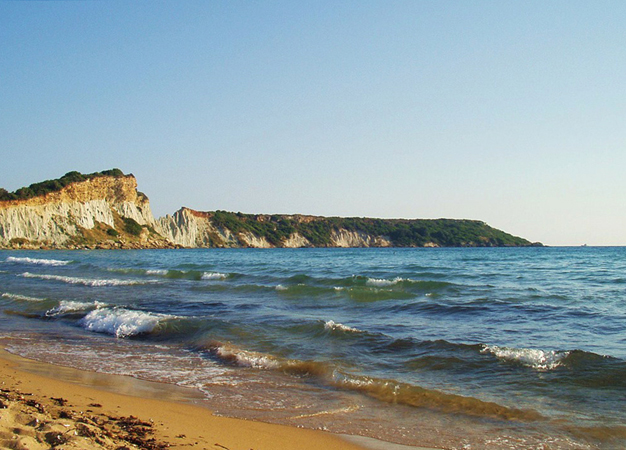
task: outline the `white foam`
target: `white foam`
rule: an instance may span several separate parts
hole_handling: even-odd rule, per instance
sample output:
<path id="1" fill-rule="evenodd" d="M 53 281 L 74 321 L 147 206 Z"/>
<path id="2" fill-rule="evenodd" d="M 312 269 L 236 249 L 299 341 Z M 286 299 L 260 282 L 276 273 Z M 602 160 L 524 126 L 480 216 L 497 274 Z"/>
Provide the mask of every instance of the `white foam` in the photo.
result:
<path id="1" fill-rule="evenodd" d="M 353 332 L 357 333 L 361 332 L 361 330 L 351 327 L 347 326 L 343 324 L 334 322 L 333 320 L 328 320 L 330 321 L 325 322 L 324 327 L 325 329 L 333 331 L 333 330 L 337 330 L 347 332 Z"/>
<path id="2" fill-rule="evenodd" d="M 20 276 L 27 278 L 35 278 L 60 281 L 72 284 L 82 284 L 88 286 L 113 286 L 128 285 L 143 284 L 147 281 L 142 281 L 111 279 L 94 279 L 73 277 L 54 275 L 40 274 L 36 274 L 25 272 Z"/>
<path id="3" fill-rule="evenodd" d="M 163 269 L 149 269 L 151 270 L 146 270 L 146 274 L 151 275 L 167 275 L 168 271 L 169 270 Z"/>
<path id="4" fill-rule="evenodd" d="M 518 348 L 514 348 L 485 345 L 480 353 L 491 353 L 500 359 L 517 362 L 529 367 L 540 370 L 552 370 L 560 366 L 564 358 L 568 356 L 570 352 L 546 351 L 538 349 Z"/>
<path id="5" fill-rule="evenodd" d="M 72 261 L 66 261 L 50 259 L 39 259 L 24 257 L 8 257 L 4 262 L 10 262 L 28 264 L 44 265 L 55 266 L 61 266 L 69 264 Z"/>
<path id="6" fill-rule="evenodd" d="M 202 279 L 207 280 L 226 279 L 229 275 L 217 272 L 204 272 L 201 277 Z"/>
<path id="7" fill-rule="evenodd" d="M 162 320 L 173 317 L 170 316 L 140 311 L 134 311 L 121 308 L 100 308 L 89 312 L 80 322 L 83 327 L 90 331 L 114 335 L 118 338 L 124 338 L 139 334 L 151 332 Z"/>
<path id="8" fill-rule="evenodd" d="M 92 302 L 68 301 L 61 301 L 59 305 L 47 311 L 45 315 L 50 317 L 65 314 L 70 312 L 89 311 L 89 310 L 103 308 L 107 306 L 106 304 L 98 301 Z"/>
<path id="9" fill-rule="evenodd" d="M 2 297 L 11 299 L 16 300 L 23 301 L 36 302 L 43 301 L 44 299 L 16 294 L 6 293 L 2 293 Z"/>
<path id="10" fill-rule="evenodd" d="M 400 282 L 405 281 L 405 279 L 398 277 L 396 277 L 396 278 L 392 280 L 384 279 L 368 278 L 365 285 L 379 287 L 391 286 L 399 283 Z"/>
<path id="11" fill-rule="evenodd" d="M 288 288 L 280 284 L 275 287 L 275 290 L 280 291 L 286 291 Z"/>

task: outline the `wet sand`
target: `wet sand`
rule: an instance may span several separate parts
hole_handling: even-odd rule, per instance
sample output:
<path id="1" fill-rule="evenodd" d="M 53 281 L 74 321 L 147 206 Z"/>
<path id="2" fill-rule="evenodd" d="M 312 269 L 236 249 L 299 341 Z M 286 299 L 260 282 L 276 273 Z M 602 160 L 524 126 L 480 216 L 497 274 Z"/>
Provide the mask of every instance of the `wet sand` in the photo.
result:
<path id="1" fill-rule="evenodd" d="M 358 450 L 380 448 L 393 445 L 365 438 L 340 436 L 320 431 L 215 416 L 207 409 L 196 404 L 201 401 L 201 394 L 193 390 L 165 384 L 143 381 L 128 377 L 77 370 L 24 359 L 0 350 L 0 448 L 22 449 L 143 449 L 190 448 L 218 450 L 270 450 L 279 449 L 318 450 Z"/>

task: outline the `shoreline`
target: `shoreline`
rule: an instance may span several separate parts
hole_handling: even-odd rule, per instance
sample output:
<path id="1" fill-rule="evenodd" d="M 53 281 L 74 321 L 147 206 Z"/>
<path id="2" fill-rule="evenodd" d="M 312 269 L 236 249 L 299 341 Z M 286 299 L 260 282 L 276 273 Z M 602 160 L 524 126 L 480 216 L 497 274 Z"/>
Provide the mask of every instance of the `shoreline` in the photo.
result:
<path id="1" fill-rule="evenodd" d="M 85 371 L 31 360 L 10 353 L 0 346 L 0 386 L 3 404 L 9 408 L 0 409 L 0 440 L 24 441 L 24 448 L 35 448 L 36 443 L 52 436 L 50 430 L 62 432 L 69 439 L 62 448 L 118 448 L 107 441 L 107 434 L 117 438 L 121 423 L 124 430 L 128 429 L 127 418 L 134 420 L 140 425 L 130 429 L 139 433 L 147 444 L 128 448 L 157 449 L 161 448 L 238 449 L 271 450 L 278 448 L 289 448 L 301 450 L 436 450 L 394 444 L 358 436 L 338 435 L 327 432 L 247 420 L 216 416 L 207 408 L 200 405 L 202 394 L 190 388 L 142 380 L 127 376 Z M 42 443 L 40 448 L 50 448 Z M 100 423 L 102 430 L 96 428 Z"/>

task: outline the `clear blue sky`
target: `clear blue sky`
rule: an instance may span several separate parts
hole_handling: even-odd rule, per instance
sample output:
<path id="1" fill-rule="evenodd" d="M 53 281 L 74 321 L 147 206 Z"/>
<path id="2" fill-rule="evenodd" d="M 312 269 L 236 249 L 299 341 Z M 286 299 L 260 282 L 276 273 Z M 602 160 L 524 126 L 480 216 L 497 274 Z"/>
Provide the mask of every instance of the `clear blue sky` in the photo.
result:
<path id="1" fill-rule="evenodd" d="M 155 216 L 173 212 L 183 205 L 200 210 L 220 209 L 256 213 L 302 213 L 323 215 L 419 218 L 476 218 L 511 233 L 552 245 L 626 245 L 626 1 L 412 1 L 168 1 L 0 1 L 0 186 L 10 190 L 72 171 L 91 172 L 117 167 L 138 177 L 139 188 L 149 196 Z"/>

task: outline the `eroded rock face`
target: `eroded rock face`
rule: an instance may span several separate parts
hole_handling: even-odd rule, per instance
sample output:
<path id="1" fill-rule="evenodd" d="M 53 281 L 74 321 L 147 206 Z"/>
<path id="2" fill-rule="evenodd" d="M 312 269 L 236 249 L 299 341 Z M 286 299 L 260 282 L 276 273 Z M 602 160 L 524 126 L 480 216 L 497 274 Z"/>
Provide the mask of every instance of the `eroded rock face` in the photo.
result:
<path id="1" fill-rule="evenodd" d="M 0 201 L 0 246 L 10 246 L 11 240 L 22 239 L 51 246 L 61 247 L 79 233 L 81 229 L 92 230 L 99 222 L 115 230 L 115 213 L 122 217 L 131 218 L 141 225 L 153 226 L 154 220 L 147 197 L 137 192 L 137 182 L 133 175 L 122 177 L 100 177 L 71 184 L 59 191 L 25 200 Z"/>
<path id="2" fill-rule="evenodd" d="M 289 238 L 284 241 L 283 246 L 287 248 L 294 248 L 313 247 L 310 241 L 299 233 L 294 233 L 289 236 Z"/>
<path id="3" fill-rule="evenodd" d="M 209 247 L 211 243 L 211 235 L 217 231 L 209 221 L 202 217 L 195 215 L 193 211 L 187 208 L 182 208 L 171 216 L 170 215 L 157 219 L 155 223 L 155 228 L 159 234 L 171 242 L 186 247 Z"/>
<path id="4" fill-rule="evenodd" d="M 331 234 L 331 245 L 335 247 L 388 247 L 392 245 L 391 241 L 387 238 L 383 236 L 374 236 L 366 233 L 355 231 L 349 231 L 345 229 L 340 229 L 338 230 L 334 230 Z"/>

